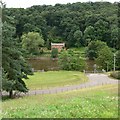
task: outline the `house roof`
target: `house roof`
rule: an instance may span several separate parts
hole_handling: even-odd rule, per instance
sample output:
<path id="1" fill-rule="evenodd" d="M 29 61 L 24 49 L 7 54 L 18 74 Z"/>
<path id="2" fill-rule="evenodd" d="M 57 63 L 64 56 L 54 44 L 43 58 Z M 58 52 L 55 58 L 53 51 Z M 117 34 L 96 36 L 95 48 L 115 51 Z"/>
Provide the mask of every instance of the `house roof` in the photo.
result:
<path id="1" fill-rule="evenodd" d="M 65 43 L 51 43 L 51 45 L 56 45 L 57 46 L 62 45 L 60 46 L 65 46 Z"/>

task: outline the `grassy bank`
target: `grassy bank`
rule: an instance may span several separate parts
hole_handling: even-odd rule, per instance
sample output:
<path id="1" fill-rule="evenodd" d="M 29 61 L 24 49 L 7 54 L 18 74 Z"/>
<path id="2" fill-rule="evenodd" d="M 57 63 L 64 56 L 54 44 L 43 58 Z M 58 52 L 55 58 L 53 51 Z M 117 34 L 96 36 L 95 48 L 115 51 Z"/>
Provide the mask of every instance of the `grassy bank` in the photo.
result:
<path id="1" fill-rule="evenodd" d="M 88 80 L 88 79 L 83 73 L 75 71 L 49 71 L 47 72 L 35 72 L 33 76 L 29 76 L 29 79 L 24 81 L 26 82 L 26 86 L 27 85 L 29 89 L 40 89 L 52 87 L 63 86 L 68 85 L 79 84 L 85 82 L 89 81 Z"/>
<path id="2" fill-rule="evenodd" d="M 3 112 L 2 116 L 8 118 L 10 117 L 15 118 L 42 118 L 75 118 L 113 118 L 118 117 L 118 86 L 116 85 L 104 85 L 106 86 L 101 86 L 97 87 L 89 88 L 78 90 L 63 93 L 55 94 L 45 95 L 27 96 L 22 98 L 10 100 L 7 100 L 3 101 Z"/>

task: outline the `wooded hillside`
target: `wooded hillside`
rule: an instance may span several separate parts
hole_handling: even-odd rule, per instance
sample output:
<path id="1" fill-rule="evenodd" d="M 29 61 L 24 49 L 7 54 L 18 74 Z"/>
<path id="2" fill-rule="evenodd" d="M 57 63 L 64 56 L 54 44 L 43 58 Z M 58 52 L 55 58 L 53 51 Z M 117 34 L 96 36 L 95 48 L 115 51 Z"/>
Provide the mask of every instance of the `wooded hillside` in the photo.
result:
<path id="1" fill-rule="evenodd" d="M 3 13 L 3 21 L 5 20 L 4 17 L 5 14 L 9 16 L 14 17 L 15 21 L 16 32 L 15 37 L 19 37 L 20 42 L 22 34 L 35 31 L 41 33 L 45 41 L 47 47 L 49 47 L 49 43 L 52 42 L 65 42 L 68 48 L 70 47 L 74 47 L 87 46 L 90 41 L 96 40 L 100 40 L 105 42 L 111 47 L 118 49 L 120 49 L 120 41 L 118 38 L 118 30 L 119 32 L 118 23 L 118 17 L 119 19 L 118 12 L 118 3 L 101 2 L 97 2 L 93 3 L 94 2 L 83 3 L 77 2 L 79 3 L 67 4 L 56 4 L 55 6 L 47 5 L 40 6 L 40 5 L 30 7 L 30 8 L 23 9 L 25 8 L 4 8 Z"/>

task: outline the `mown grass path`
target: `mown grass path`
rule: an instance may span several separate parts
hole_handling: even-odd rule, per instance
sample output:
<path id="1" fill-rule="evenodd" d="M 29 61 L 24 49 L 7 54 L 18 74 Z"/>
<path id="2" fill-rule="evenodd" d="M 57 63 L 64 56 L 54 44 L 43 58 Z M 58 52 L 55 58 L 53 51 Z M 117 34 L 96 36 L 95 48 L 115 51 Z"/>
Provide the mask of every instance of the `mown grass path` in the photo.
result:
<path id="1" fill-rule="evenodd" d="M 109 84 L 118 84 L 118 80 L 109 78 L 107 75 L 103 74 L 87 74 L 87 77 L 90 79 L 89 82 L 83 83 L 79 85 L 73 85 L 60 87 L 56 87 L 48 89 L 36 90 L 30 90 L 29 93 L 26 94 L 26 95 L 30 94 L 28 95 L 44 94 L 50 94 L 62 92 L 67 91 L 79 89 L 93 87 L 93 86 L 97 86 Z"/>

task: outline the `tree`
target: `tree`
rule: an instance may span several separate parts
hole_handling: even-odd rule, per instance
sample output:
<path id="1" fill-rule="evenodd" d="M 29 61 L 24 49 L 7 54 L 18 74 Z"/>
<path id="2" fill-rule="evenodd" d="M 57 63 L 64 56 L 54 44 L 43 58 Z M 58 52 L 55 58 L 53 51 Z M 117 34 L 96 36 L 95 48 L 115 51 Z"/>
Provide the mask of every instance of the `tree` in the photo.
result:
<path id="1" fill-rule="evenodd" d="M 117 50 L 116 57 L 116 67 L 119 71 L 120 69 L 120 49 L 118 52 Z"/>
<path id="2" fill-rule="evenodd" d="M 88 44 L 88 48 L 86 52 L 86 54 L 89 59 L 93 60 L 98 57 L 98 52 L 103 48 L 106 46 L 107 46 L 105 42 L 102 42 L 98 40 L 96 41 L 92 41 Z"/>
<path id="3" fill-rule="evenodd" d="M 11 25 L 10 22 L 13 23 L 14 23 L 13 18 L 6 16 L 7 20 L 3 22 L 3 26 L 2 31 L 3 32 L 2 39 L 2 66 L 3 72 L 2 81 L 2 90 L 7 90 L 5 91 L 9 92 L 9 97 L 12 97 L 13 95 L 13 91 L 27 92 L 28 90 L 26 85 L 24 81 L 23 82 L 23 78 L 26 79 L 28 74 L 32 74 L 32 72 L 30 68 L 27 63 L 23 57 L 23 53 L 21 52 L 21 48 L 19 44 L 17 43 L 17 39 L 16 39 L 13 37 L 15 33 L 15 28 L 12 23 Z"/>
<path id="4" fill-rule="evenodd" d="M 107 71 L 112 69 L 113 67 L 113 54 L 111 50 L 108 46 L 103 47 L 105 48 L 100 49 L 98 53 L 98 57 L 96 58 L 96 62 L 97 62 L 99 66 L 100 64 L 100 67 L 107 70 Z"/>
<path id="5" fill-rule="evenodd" d="M 41 33 L 41 29 L 40 29 L 37 27 L 29 23 L 26 23 L 23 27 L 25 33 L 31 32 L 35 31 L 33 32 L 37 32 Z"/>
<path id="6" fill-rule="evenodd" d="M 75 45 L 78 47 L 80 47 L 84 45 L 82 37 L 83 36 L 81 31 L 79 30 L 78 30 L 74 32 L 74 38 L 76 41 Z"/>
<path id="7" fill-rule="evenodd" d="M 28 34 L 24 34 L 22 37 L 22 46 L 28 53 L 29 54 L 35 55 L 36 54 L 40 54 L 41 50 L 41 47 L 44 46 L 44 41 L 42 37 L 39 33 L 33 32 L 29 32 Z"/>
<path id="8" fill-rule="evenodd" d="M 100 40 L 105 42 L 109 42 L 110 38 L 111 40 L 110 31 L 110 26 L 109 22 L 108 22 L 104 20 L 100 19 L 95 23 L 94 27 L 95 31 L 95 38 L 96 40 Z"/>
<path id="9" fill-rule="evenodd" d="M 53 48 L 51 54 L 52 59 L 53 58 L 57 58 L 58 56 L 58 49 L 57 48 Z"/>
<path id="10" fill-rule="evenodd" d="M 3 14 L 3 17 L 5 13 L 9 16 L 14 17 L 16 22 L 15 24 L 16 28 L 16 32 L 15 36 L 21 37 L 24 33 L 27 33 L 32 31 L 37 32 L 41 31 L 42 36 L 45 41 L 46 42 L 49 37 L 49 34 L 52 38 L 52 40 L 57 40 L 55 39 L 59 37 L 61 38 L 56 41 L 61 42 L 59 40 L 61 40 L 66 43 L 67 47 L 76 47 L 77 43 L 76 44 L 76 40 L 74 37 L 74 33 L 78 30 L 80 30 L 83 34 L 83 35 L 82 43 L 85 43 L 80 45 L 84 46 L 87 45 L 92 40 L 98 40 L 106 42 L 110 47 L 113 47 L 113 42 L 114 42 L 117 49 L 119 49 L 119 40 L 116 42 L 116 30 L 112 30 L 116 28 L 117 27 L 111 28 L 113 27 L 110 27 L 115 25 L 119 27 L 117 24 L 117 21 L 119 24 L 119 19 L 118 15 L 116 11 L 118 11 L 119 13 L 118 7 L 119 9 L 118 4 L 114 3 L 104 2 L 105 3 L 99 2 L 94 2 L 82 3 L 79 2 L 71 4 L 58 5 L 58 4 L 54 6 L 46 5 L 40 6 L 42 5 L 34 6 L 25 9 L 23 8 L 5 8 L 5 12 Z M 3 19 L 4 21 L 4 16 Z"/>
<path id="11" fill-rule="evenodd" d="M 45 47 L 46 46 L 49 51 L 51 48 L 51 40 L 49 39 L 47 39 L 46 43 Z"/>
<path id="12" fill-rule="evenodd" d="M 59 56 L 58 62 L 61 69 L 64 70 L 76 70 L 83 71 L 85 69 L 86 65 L 85 60 L 79 55 L 81 54 L 76 54 L 71 50 L 67 50 L 69 51 L 62 51 Z"/>
<path id="13" fill-rule="evenodd" d="M 90 26 L 86 27 L 86 28 L 84 32 L 84 39 L 87 46 L 91 41 L 95 40 L 95 36 L 94 27 L 93 26 Z"/>
<path id="14" fill-rule="evenodd" d="M 116 49 L 117 47 L 118 49 L 119 43 L 118 44 L 119 39 L 118 32 L 119 28 L 117 26 L 114 28 L 112 28 L 111 33 L 111 41 L 109 42 L 110 46 Z"/>

